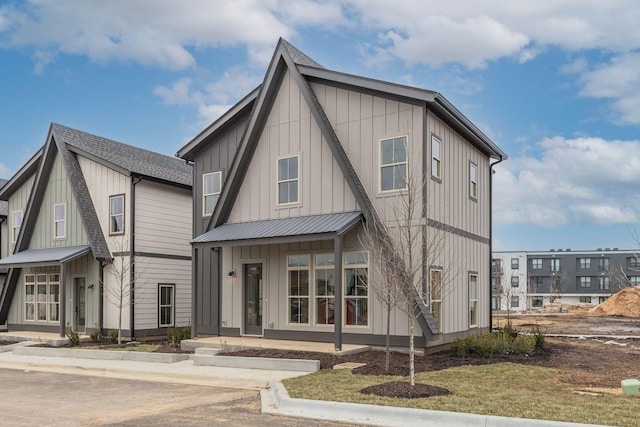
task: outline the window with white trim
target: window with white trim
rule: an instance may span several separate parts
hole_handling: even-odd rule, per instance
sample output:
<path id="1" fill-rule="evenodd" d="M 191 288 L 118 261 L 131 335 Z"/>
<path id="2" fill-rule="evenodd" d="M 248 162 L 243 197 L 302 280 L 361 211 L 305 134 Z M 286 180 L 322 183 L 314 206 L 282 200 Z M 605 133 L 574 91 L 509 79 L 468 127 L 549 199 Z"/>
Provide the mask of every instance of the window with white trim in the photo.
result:
<path id="1" fill-rule="evenodd" d="M 56 322 L 60 320 L 60 274 L 49 274 L 49 285 L 47 300 L 48 298 L 48 321 Z"/>
<path id="2" fill-rule="evenodd" d="M 590 269 L 591 265 L 591 258 L 579 258 L 579 268 L 582 269 Z"/>
<path id="3" fill-rule="evenodd" d="M 380 191 L 384 192 L 389 191 L 406 189 L 407 185 L 407 138 L 403 136 L 394 138 L 381 140 L 380 143 Z"/>
<path id="4" fill-rule="evenodd" d="M 469 327 L 476 327 L 478 322 L 477 321 L 478 294 L 477 291 L 477 274 L 469 274 L 469 281 L 468 285 L 469 289 Z"/>
<path id="5" fill-rule="evenodd" d="M 124 234 L 124 195 L 117 195 L 109 197 L 110 213 L 110 227 L 109 231 L 110 235 Z"/>
<path id="6" fill-rule="evenodd" d="M 315 285 L 316 324 L 323 325 L 335 324 L 334 312 L 335 296 L 335 267 L 334 254 L 317 254 L 315 257 L 314 269 Z"/>
<path id="7" fill-rule="evenodd" d="M 219 198 L 221 191 L 221 184 L 222 174 L 219 170 L 218 172 L 203 174 L 203 216 L 211 216 Z"/>
<path id="8" fill-rule="evenodd" d="M 442 175 L 441 164 L 441 141 L 433 135 L 432 137 L 431 150 L 432 154 L 431 173 L 434 178 L 441 179 Z"/>
<path id="9" fill-rule="evenodd" d="M 511 269 L 519 269 L 519 258 L 511 258 Z"/>
<path id="10" fill-rule="evenodd" d="M 288 293 L 288 323 L 293 324 L 309 324 L 309 287 L 310 265 L 310 259 L 309 255 L 289 255 L 287 259 Z"/>
<path id="11" fill-rule="evenodd" d="M 66 237 L 66 203 L 60 204 L 54 204 L 54 238 L 62 238 Z"/>
<path id="12" fill-rule="evenodd" d="M 39 322 L 58 322 L 60 319 L 60 274 L 26 274 L 24 277 L 24 287 L 25 297 L 24 301 L 25 307 L 24 321 Z"/>
<path id="13" fill-rule="evenodd" d="M 368 326 L 368 267 L 368 253 L 364 252 L 344 253 L 344 285 L 345 293 L 344 297 L 345 319 L 345 325 L 350 326 Z"/>
<path id="14" fill-rule="evenodd" d="M 432 268 L 429 276 L 430 280 L 429 284 L 430 294 L 430 311 L 432 315 L 438 326 L 441 326 L 442 302 L 442 269 Z"/>
<path id="15" fill-rule="evenodd" d="M 293 156 L 279 159 L 277 165 L 278 172 L 277 189 L 278 205 L 282 205 L 298 203 L 299 199 L 299 156 Z"/>
<path id="16" fill-rule="evenodd" d="M 519 296 L 512 296 L 511 299 L 511 308 L 519 308 Z"/>
<path id="17" fill-rule="evenodd" d="M 478 196 L 478 192 L 477 171 L 477 165 L 471 162 L 469 164 L 469 196 L 473 199 L 477 200 Z"/>
<path id="18" fill-rule="evenodd" d="M 25 276 L 24 280 L 25 284 L 25 321 L 35 321 L 35 300 L 36 302 L 35 293 L 35 275 L 31 274 Z"/>
<path id="19" fill-rule="evenodd" d="M 551 271 L 555 271 L 556 272 L 560 271 L 560 259 L 551 259 L 550 262 L 550 267 Z"/>
<path id="20" fill-rule="evenodd" d="M 579 283 L 581 288 L 584 288 L 591 287 L 591 277 L 586 276 L 583 276 L 579 277 Z"/>
<path id="21" fill-rule="evenodd" d="M 599 289 L 602 290 L 609 290 L 610 288 L 610 278 L 606 276 L 601 276 L 599 279 Z"/>
<path id="22" fill-rule="evenodd" d="M 158 327 L 171 327 L 175 326 L 175 284 L 159 284 L 158 293 Z"/>
<path id="23" fill-rule="evenodd" d="M 21 228 L 23 217 L 23 211 L 19 210 L 17 211 L 12 212 L 12 241 L 13 243 L 17 242 L 18 236 Z"/>
<path id="24" fill-rule="evenodd" d="M 542 259 L 540 258 L 533 258 L 532 261 L 532 269 L 536 269 L 537 270 L 542 269 Z"/>
<path id="25" fill-rule="evenodd" d="M 628 278 L 630 282 L 633 286 L 637 286 L 640 285 L 640 276 L 629 276 Z"/>
<path id="26" fill-rule="evenodd" d="M 511 279 L 511 286 L 514 287 L 519 287 L 519 276 L 512 276 Z"/>

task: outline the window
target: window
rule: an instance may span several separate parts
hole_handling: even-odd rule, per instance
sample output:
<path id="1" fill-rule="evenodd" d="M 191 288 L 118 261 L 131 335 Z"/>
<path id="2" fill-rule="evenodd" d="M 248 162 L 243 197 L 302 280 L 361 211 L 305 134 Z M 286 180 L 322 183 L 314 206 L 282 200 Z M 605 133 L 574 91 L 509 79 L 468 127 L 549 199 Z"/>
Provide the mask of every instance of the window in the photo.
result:
<path id="1" fill-rule="evenodd" d="M 599 299 L 599 304 L 602 304 L 604 302 L 609 298 L 607 297 L 600 296 Z"/>
<path id="2" fill-rule="evenodd" d="M 208 173 L 203 175 L 203 216 L 211 216 L 219 198 L 221 190 L 221 176 L 222 174 L 219 170 L 218 172 Z"/>
<path id="3" fill-rule="evenodd" d="M 519 287 L 519 277 L 517 276 L 512 276 L 511 279 L 511 286 L 514 287 Z"/>
<path id="4" fill-rule="evenodd" d="M 543 277 L 539 276 L 534 276 L 530 278 L 532 290 L 533 289 L 538 289 L 542 288 L 543 284 Z"/>
<path id="5" fill-rule="evenodd" d="M 474 163 L 470 163 L 469 166 L 469 196 L 473 199 L 477 199 L 477 192 L 478 188 L 477 187 L 477 167 Z"/>
<path id="6" fill-rule="evenodd" d="M 368 255 L 366 252 L 344 253 L 344 264 L 345 308 L 346 320 L 345 325 L 354 326 L 368 326 Z"/>
<path id="7" fill-rule="evenodd" d="M 477 274 L 470 274 L 469 277 L 469 326 L 473 327 L 477 326 L 477 309 L 478 305 L 477 284 Z"/>
<path id="8" fill-rule="evenodd" d="M 636 286 L 640 285 L 640 276 L 629 276 L 629 281 L 633 284 L 631 285 Z"/>
<path id="9" fill-rule="evenodd" d="M 494 310 L 499 310 L 500 308 L 500 302 L 498 297 L 492 296 L 491 299 L 491 309 Z"/>
<path id="10" fill-rule="evenodd" d="M 582 303 L 591 303 L 591 297 L 589 296 L 582 296 L 580 297 L 579 298 L 579 302 Z"/>
<path id="11" fill-rule="evenodd" d="M 175 306 L 175 284 L 159 284 L 159 291 L 158 308 L 159 320 L 158 318 L 159 327 L 171 327 L 175 326 L 174 318 Z"/>
<path id="12" fill-rule="evenodd" d="M 602 290 L 609 290 L 610 286 L 610 278 L 608 277 L 600 277 L 599 280 L 599 289 Z"/>
<path id="13" fill-rule="evenodd" d="M 432 148 L 432 162 L 431 169 L 432 167 L 431 173 L 434 178 L 441 179 L 442 174 L 441 167 L 441 141 L 434 136 L 432 138 L 431 150 Z"/>
<path id="14" fill-rule="evenodd" d="M 495 277 L 491 277 L 491 288 L 492 290 L 496 290 L 497 288 L 497 282 Z"/>
<path id="15" fill-rule="evenodd" d="M 608 271 L 609 269 L 609 258 L 600 258 L 599 261 L 599 270 L 604 271 Z"/>
<path id="16" fill-rule="evenodd" d="M 407 146 L 406 137 L 399 137 L 380 141 L 380 190 L 383 191 L 401 190 L 407 188 Z"/>
<path id="17" fill-rule="evenodd" d="M 560 271 L 560 259 L 551 259 L 551 271 L 555 271 L 556 272 Z"/>
<path id="18" fill-rule="evenodd" d="M 517 258 L 511 258 L 511 269 L 519 269 L 519 259 Z"/>
<path id="19" fill-rule="evenodd" d="M 532 269 L 537 270 L 543 269 L 542 268 L 542 259 L 538 258 L 534 258 L 533 260 L 532 258 Z"/>
<path id="20" fill-rule="evenodd" d="M 23 217 L 23 212 L 21 211 L 14 211 L 12 214 L 12 241 L 13 243 L 17 242 L 17 241 L 21 226 Z"/>
<path id="21" fill-rule="evenodd" d="M 519 296 L 512 296 L 511 299 L 511 307 L 514 308 L 518 308 L 519 306 Z"/>
<path id="22" fill-rule="evenodd" d="M 532 297 L 532 307 L 537 308 L 542 308 L 543 306 L 543 297 Z"/>
<path id="23" fill-rule="evenodd" d="M 434 319 L 438 325 L 441 326 L 442 293 L 442 269 L 430 269 L 430 311 Z"/>
<path id="24" fill-rule="evenodd" d="M 640 258 L 639 258 L 635 256 L 631 257 L 628 257 L 627 259 L 629 268 L 640 268 Z"/>
<path id="25" fill-rule="evenodd" d="M 309 324 L 309 255 L 293 255 L 287 257 L 288 293 L 288 308 L 289 314 L 288 318 L 290 324 Z"/>
<path id="26" fill-rule="evenodd" d="M 64 238 L 66 235 L 66 204 L 55 204 L 54 207 L 54 238 Z"/>
<path id="27" fill-rule="evenodd" d="M 110 196 L 110 234 L 124 234 L 124 195 L 118 195 L 116 196 Z"/>
<path id="28" fill-rule="evenodd" d="M 591 277 L 589 277 L 581 276 L 583 277 L 579 277 L 579 283 L 581 288 L 586 288 L 591 287 Z"/>
<path id="29" fill-rule="evenodd" d="M 28 274 L 24 276 L 25 292 L 25 321 L 50 322 L 59 322 L 60 318 L 60 274 Z"/>
<path id="30" fill-rule="evenodd" d="M 335 263 L 333 254 L 319 254 L 315 256 L 315 271 L 314 269 L 315 283 L 316 313 L 316 324 L 335 324 L 334 316 L 335 288 Z"/>
<path id="31" fill-rule="evenodd" d="M 298 195 L 299 179 L 299 156 L 294 156 L 292 157 L 278 159 L 278 180 L 277 184 L 278 198 L 278 205 L 297 203 L 299 199 Z"/>
<path id="32" fill-rule="evenodd" d="M 578 259 L 579 263 L 579 268 L 582 269 L 590 269 L 591 265 L 591 259 L 589 258 L 580 258 Z"/>

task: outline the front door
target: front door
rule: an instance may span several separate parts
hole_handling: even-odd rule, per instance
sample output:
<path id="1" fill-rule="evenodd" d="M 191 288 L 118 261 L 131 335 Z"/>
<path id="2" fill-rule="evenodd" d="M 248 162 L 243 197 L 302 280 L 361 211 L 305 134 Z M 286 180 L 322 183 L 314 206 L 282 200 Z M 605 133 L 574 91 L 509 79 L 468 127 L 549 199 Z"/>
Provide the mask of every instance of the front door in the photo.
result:
<path id="1" fill-rule="evenodd" d="M 262 295 L 263 290 L 262 281 L 262 264 L 246 264 L 244 273 L 244 310 L 245 314 L 244 319 L 244 333 L 250 335 L 262 335 L 263 331 L 262 326 L 263 317 L 262 310 L 263 312 Z"/>
<path id="2" fill-rule="evenodd" d="M 86 329 L 86 291 L 85 278 L 74 278 L 74 300 L 75 304 L 74 309 L 74 327 L 75 331 L 79 332 L 84 333 Z"/>

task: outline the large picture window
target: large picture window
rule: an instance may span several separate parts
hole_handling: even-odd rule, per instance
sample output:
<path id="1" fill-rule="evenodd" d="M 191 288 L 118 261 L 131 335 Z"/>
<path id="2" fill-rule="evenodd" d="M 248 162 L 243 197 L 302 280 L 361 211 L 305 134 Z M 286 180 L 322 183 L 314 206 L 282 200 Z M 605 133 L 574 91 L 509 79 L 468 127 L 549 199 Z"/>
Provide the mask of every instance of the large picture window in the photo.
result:
<path id="1" fill-rule="evenodd" d="M 299 155 L 290 157 L 278 159 L 278 179 L 277 183 L 278 201 L 278 205 L 297 203 L 299 199 Z"/>
<path id="2" fill-rule="evenodd" d="M 12 214 L 12 241 L 13 243 L 17 242 L 17 241 L 21 227 L 23 218 L 23 212 L 21 211 L 14 211 Z"/>
<path id="3" fill-rule="evenodd" d="M 171 327 L 175 326 L 175 286 L 174 284 L 160 284 L 159 287 L 158 311 L 159 315 L 159 327 Z"/>
<path id="4" fill-rule="evenodd" d="M 26 274 L 24 277 L 25 301 L 25 312 L 24 316 L 26 321 L 41 322 L 58 322 L 60 319 L 60 274 Z"/>
<path id="5" fill-rule="evenodd" d="M 208 173 L 203 175 L 203 216 L 211 216 L 219 198 L 221 190 L 221 184 L 222 174 L 219 170 L 218 172 Z"/>
<path id="6" fill-rule="evenodd" d="M 288 307 L 289 315 L 288 319 L 290 324 L 309 324 L 309 276 L 310 270 L 309 255 L 293 255 L 287 257 L 288 289 Z"/>
<path id="7" fill-rule="evenodd" d="M 314 272 L 315 278 L 316 324 L 321 325 L 335 324 L 334 314 L 335 292 L 335 263 L 333 254 L 319 254 L 315 256 L 315 268 Z"/>
<path id="8" fill-rule="evenodd" d="M 399 190 L 406 189 L 407 185 L 407 141 L 406 137 L 396 137 L 396 138 L 381 140 L 380 143 L 380 191 L 386 191 Z"/>
<path id="9" fill-rule="evenodd" d="M 54 238 L 62 238 L 66 237 L 66 204 L 58 204 L 54 205 Z"/>
<path id="10" fill-rule="evenodd" d="M 345 325 L 352 326 L 368 326 L 368 254 L 365 252 L 344 253 L 344 281 L 345 295 L 344 299 L 345 303 Z"/>
<path id="11" fill-rule="evenodd" d="M 435 321 L 437 322 L 438 326 L 441 326 L 442 300 L 442 269 L 432 268 L 430 271 L 430 280 L 429 284 L 430 288 L 430 311 Z"/>
<path id="12" fill-rule="evenodd" d="M 110 196 L 110 234 L 115 235 L 124 233 L 124 195 Z"/>

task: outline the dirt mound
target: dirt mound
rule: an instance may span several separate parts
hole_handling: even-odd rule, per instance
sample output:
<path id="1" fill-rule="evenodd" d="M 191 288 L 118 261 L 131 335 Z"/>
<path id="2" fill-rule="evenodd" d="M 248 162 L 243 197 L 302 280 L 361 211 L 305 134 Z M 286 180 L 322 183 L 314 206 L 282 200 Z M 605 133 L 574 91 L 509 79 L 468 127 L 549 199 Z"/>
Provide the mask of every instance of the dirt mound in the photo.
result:
<path id="1" fill-rule="evenodd" d="M 640 287 L 629 287 L 631 288 L 626 288 L 613 295 L 604 302 L 588 311 L 587 315 L 594 316 L 618 316 L 640 318 Z"/>

